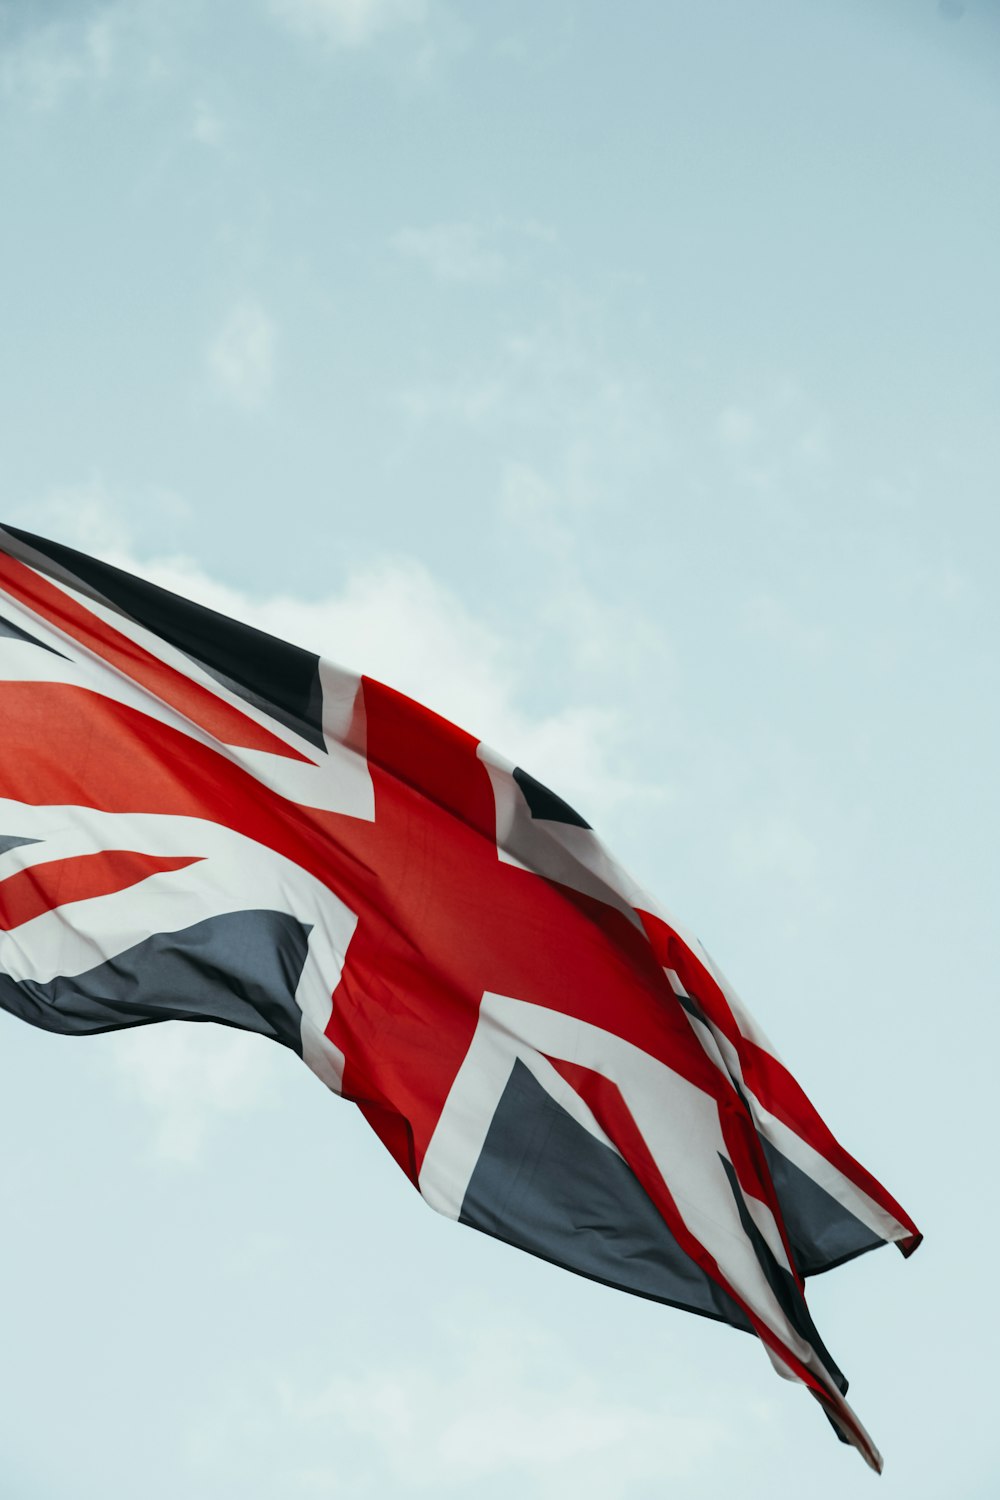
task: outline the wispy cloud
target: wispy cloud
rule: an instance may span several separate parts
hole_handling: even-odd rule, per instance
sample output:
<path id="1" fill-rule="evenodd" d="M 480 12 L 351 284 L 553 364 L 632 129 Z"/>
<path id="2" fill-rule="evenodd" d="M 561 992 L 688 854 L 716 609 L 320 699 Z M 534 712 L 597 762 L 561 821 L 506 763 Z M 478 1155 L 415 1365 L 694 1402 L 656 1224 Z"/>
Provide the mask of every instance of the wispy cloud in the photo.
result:
<path id="1" fill-rule="evenodd" d="M 508 269 L 508 258 L 489 239 L 480 226 L 467 222 L 441 223 L 424 228 L 404 228 L 393 237 L 392 244 L 399 253 L 422 264 L 440 281 L 486 283 L 500 280 Z"/>
<path id="2" fill-rule="evenodd" d="M 533 220 L 514 223 L 504 221 L 488 226 L 464 219 L 421 226 L 406 226 L 392 236 L 390 243 L 396 252 L 422 266 L 437 280 L 447 283 L 486 284 L 497 283 L 523 268 L 528 255 L 542 246 L 551 246 L 557 237 L 551 227 Z"/>
<path id="3" fill-rule="evenodd" d="M 174 492 L 156 487 L 143 487 L 138 494 L 133 490 L 125 505 L 99 475 L 80 482 L 57 485 L 31 500 L 29 504 L 13 504 L 2 519 L 12 524 L 87 552 L 127 558 L 133 553 L 136 541 L 134 526 L 127 517 L 141 515 L 144 525 L 172 533 L 189 519 L 190 507 Z"/>
<path id="4" fill-rule="evenodd" d="M 599 337 L 586 327 L 587 317 L 571 307 L 506 334 L 500 341 L 475 351 L 464 368 L 407 385 L 396 395 L 400 406 L 414 426 L 455 423 L 468 426 L 489 426 L 512 447 L 528 435 L 537 435 L 550 449 L 553 443 L 578 466 L 578 481 L 586 467 L 593 483 L 602 463 L 647 465 L 666 451 L 664 414 L 652 391 L 628 369 L 606 358 Z M 590 453 L 590 463 L 579 464 L 584 448 Z"/>
<path id="5" fill-rule="evenodd" d="M 715 420 L 714 436 L 733 471 L 742 483 L 757 491 L 774 491 L 792 474 L 814 474 L 822 470 L 831 457 L 831 433 L 829 416 L 794 380 L 786 378 L 777 381 L 748 401 L 735 401 L 724 407 Z"/>
<path id="6" fill-rule="evenodd" d="M 190 128 L 191 138 L 200 144 L 210 147 L 218 147 L 223 143 L 226 132 L 224 122 L 218 113 L 205 101 L 200 100 L 194 110 Z"/>
<path id="7" fill-rule="evenodd" d="M 223 396 L 238 405 L 248 408 L 260 407 L 269 394 L 273 383 L 276 334 L 276 324 L 257 302 L 247 301 L 235 306 L 209 345 L 206 357 L 208 372 L 215 389 Z"/>
<path id="8" fill-rule="evenodd" d="M 265 1465 L 276 1492 L 300 1496 L 341 1492 L 361 1495 L 518 1494 L 533 1500 L 571 1494 L 582 1500 L 624 1500 L 654 1485 L 695 1475 L 708 1455 L 733 1441 L 722 1422 L 694 1412 L 678 1390 L 652 1392 L 646 1401 L 616 1390 L 595 1371 L 583 1370 L 555 1340 L 540 1336 L 524 1319 L 507 1319 L 503 1327 L 485 1327 L 481 1314 L 414 1363 L 398 1358 L 391 1367 L 355 1368 L 318 1389 L 294 1375 L 275 1381 L 268 1397 L 252 1386 L 228 1394 L 188 1441 L 200 1470 L 209 1475 L 236 1449 L 235 1434 L 247 1427 L 246 1408 L 269 1413 L 251 1437 L 256 1465 Z"/>
<path id="9" fill-rule="evenodd" d="M 720 414 L 717 424 L 717 432 L 720 440 L 725 447 L 737 447 L 742 446 L 754 438 L 758 431 L 758 421 L 751 412 L 741 406 L 729 406 Z"/>
<path id="10" fill-rule="evenodd" d="M 388 557 L 350 575 L 340 593 L 310 602 L 282 596 L 256 597 L 218 582 L 190 560 L 176 557 L 144 562 L 127 552 L 108 551 L 108 559 L 170 589 L 239 619 L 252 619 L 257 626 L 404 691 L 479 736 L 503 754 L 519 757 L 541 779 L 555 781 L 561 794 L 595 815 L 636 792 L 634 783 L 620 766 L 621 739 L 625 729 L 614 710 L 585 701 L 564 703 L 546 712 L 530 712 L 523 704 L 530 684 L 502 631 L 486 623 L 423 565 L 410 558 Z"/>
<path id="11" fill-rule="evenodd" d="M 49 535 L 65 544 L 95 551 L 125 551 L 132 540 L 129 529 L 105 484 L 97 477 L 79 483 L 54 487 L 29 506 L 16 507 L 7 515 L 10 522 L 40 534 Z"/>
<path id="12" fill-rule="evenodd" d="M 147 1026 L 116 1035 L 107 1051 L 122 1091 L 141 1101 L 152 1121 L 152 1153 L 162 1160 L 189 1164 L 199 1159 L 211 1134 L 227 1119 L 258 1112 L 277 1096 L 283 1076 L 281 1051 L 262 1038 L 212 1025 L 195 1025 L 170 1022 L 155 1027 L 155 1036 Z"/>
<path id="13" fill-rule="evenodd" d="M 422 21 L 427 9 L 424 0 L 271 0 L 271 8 L 274 15 L 299 34 L 337 48 L 360 49 L 374 42 L 387 32 Z"/>

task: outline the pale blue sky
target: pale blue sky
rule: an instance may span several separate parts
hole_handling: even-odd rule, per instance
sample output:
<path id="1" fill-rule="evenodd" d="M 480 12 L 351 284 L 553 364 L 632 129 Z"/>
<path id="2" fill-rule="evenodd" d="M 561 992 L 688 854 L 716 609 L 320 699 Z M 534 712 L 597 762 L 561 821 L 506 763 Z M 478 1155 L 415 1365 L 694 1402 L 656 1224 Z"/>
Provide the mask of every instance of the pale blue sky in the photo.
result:
<path id="1" fill-rule="evenodd" d="M 986 1500 L 1000 1485 L 993 1407 L 997 980 L 997 510 L 1000 473 L 1000 5 L 994 0 L 729 0 L 459 4 L 457 0 L 126 0 L 108 5 L 0 0 L 0 517 L 135 566 L 414 693 L 520 761 L 579 806 L 643 883 L 699 933 L 848 1146 L 895 1192 L 928 1235 L 912 1262 L 884 1250 L 812 1283 L 813 1313 L 886 1460 L 883 1500 Z M 810 1495 L 830 1500 L 876 1483 L 749 1338 L 559 1273 L 430 1214 L 357 1118 L 276 1047 L 195 1027 L 73 1042 L 3 1023 L 3 1346 L 0 1493 L 15 1500 L 520 1495 L 529 1500 Z"/>

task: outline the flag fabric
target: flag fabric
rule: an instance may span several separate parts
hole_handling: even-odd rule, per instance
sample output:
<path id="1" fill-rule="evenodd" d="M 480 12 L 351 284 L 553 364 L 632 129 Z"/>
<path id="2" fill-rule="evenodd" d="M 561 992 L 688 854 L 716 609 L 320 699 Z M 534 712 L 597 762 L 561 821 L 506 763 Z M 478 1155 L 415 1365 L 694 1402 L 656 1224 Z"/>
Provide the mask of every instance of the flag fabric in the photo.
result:
<path id="1" fill-rule="evenodd" d="M 804 1279 L 889 1241 L 909 1255 L 921 1237 L 899 1204 L 836 1140 L 701 946 L 631 881 L 578 813 L 529 774 L 408 697 L 66 547 L 8 527 L 0 544 L 0 1006 L 36 1026 L 74 1036 L 167 1020 L 210 1021 L 257 1032 L 297 1052 L 333 1091 L 354 1102 L 421 1195 L 438 1211 L 583 1276 L 756 1333 L 779 1373 L 808 1387 L 841 1435 L 879 1469 L 879 1453 L 844 1398 L 846 1383 L 811 1322 Z"/>

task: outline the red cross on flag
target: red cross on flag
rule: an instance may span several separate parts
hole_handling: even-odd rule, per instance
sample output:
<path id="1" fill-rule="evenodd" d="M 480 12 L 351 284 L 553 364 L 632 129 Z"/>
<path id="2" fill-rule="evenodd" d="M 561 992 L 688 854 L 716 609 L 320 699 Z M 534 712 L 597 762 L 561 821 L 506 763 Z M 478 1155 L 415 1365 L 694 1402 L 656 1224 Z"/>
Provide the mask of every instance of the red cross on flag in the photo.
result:
<path id="1" fill-rule="evenodd" d="M 804 1279 L 887 1241 L 910 1254 L 921 1236 L 901 1207 L 835 1139 L 699 944 L 628 879 L 581 816 L 547 788 L 461 730 L 400 694 L 63 546 L 8 528 L 0 534 L 0 1007 L 51 1032 L 82 1034 L 173 1019 L 216 1022 L 259 1032 L 298 1052 L 330 1089 L 355 1102 L 413 1184 L 436 1210 L 577 1273 L 756 1333 L 780 1374 L 805 1384 L 842 1436 L 878 1469 L 879 1454 L 844 1398 L 846 1382 L 821 1341 L 805 1304 Z"/>

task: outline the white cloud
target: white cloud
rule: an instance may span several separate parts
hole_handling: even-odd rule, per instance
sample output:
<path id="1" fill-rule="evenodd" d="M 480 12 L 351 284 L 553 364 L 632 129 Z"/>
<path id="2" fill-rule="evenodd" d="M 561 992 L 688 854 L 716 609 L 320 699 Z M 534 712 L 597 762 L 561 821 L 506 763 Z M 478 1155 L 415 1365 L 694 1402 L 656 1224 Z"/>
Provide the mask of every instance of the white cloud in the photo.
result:
<path id="1" fill-rule="evenodd" d="M 623 728 L 615 712 L 588 704 L 571 704 L 542 715 L 528 713 L 520 703 L 525 684 L 503 634 L 486 624 L 419 562 L 405 558 L 386 558 L 351 575 L 339 594 L 310 602 L 283 596 L 255 597 L 215 581 L 193 562 L 183 557 L 142 562 L 126 552 L 104 552 L 110 562 L 142 574 L 162 586 L 312 650 L 351 669 L 360 670 L 416 698 L 530 768 L 540 779 L 553 781 L 560 793 L 593 814 L 636 792 L 633 782 L 615 767 Z"/>
<path id="2" fill-rule="evenodd" d="M 216 389 L 224 396 L 240 406 L 254 408 L 261 406 L 269 393 L 273 382 L 276 329 L 274 322 L 260 305 L 247 300 L 234 308 L 209 346 L 207 353 L 207 365 L 210 377 Z"/>
<path id="3" fill-rule="evenodd" d="M 453 422 L 473 428 L 491 424 L 501 419 L 507 406 L 507 392 L 503 381 L 493 376 L 465 381 L 425 381 L 402 390 L 398 396 L 399 407 L 408 420 L 419 428 L 438 421 Z"/>
<path id="4" fill-rule="evenodd" d="M 742 446 L 754 438 L 758 431 L 758 422 L 752 413 L 741 407 L 729 406 L 721 414 L 717 423 L 717 433 L 723 445 L 729 447 Z"/>
<path id="5" fill-rule="evenodd" d="M 820 472 L 832 457 L 830 418 L 793 379 L 786 377 L 772 382 L 757 393 L 753 403 L 731 403 L 720 412 L 714 423 L 714 436 L 727 455 L 734 471 L 746 485 L 761 492 L 775 491 L 792 476 L 804 476 Z"/>
<path id="6" fill-rule="evenodd" d="M 225 126 L 220 116 L 204 101 L 199 101 L 195 108 L 191 125 L 191 137 L 200 144 L 210 147 L 216 147 L 222 144 L 225 136 Z"/>
<path id="7" fill-rule="evenodd" d="M 391 555 L 349 575 L 340 593 L 315 600 L 253 595 L 217 581 L 192 559 L 180 555 L 140 558 L 135 536 L 115 498 L 98 479 L 58 489 L 10 514 L 10 522 L 97 554 L 164 587 L 313 650 L 334 661 L 384 681 L 427 704 L 555 784 L 559 792 L 595 814 L 642 790 L 626 772 L 615 771 L 625 728 L 617 712 L 592 702 L 566 703 L 546 714 L 529 713 L 521 704 L 531 685 L 505 631 L 488 624 L 417 560 Z M 642 662 L 654 653 L 659 673 L 672 668 L 665 641 L 640 623 L 627 608 L 606 605 L 575 582 L 572 568 L 561 582 L 551 581 L 544 621 L 574 667 L 587 674 Z M 527 468 L 511 472 L 508 505 L 533 512 L 530 524 L 539 535 L 551 524 L 551 549 L 557 554 L 568 534 L 565 512 L 576 504 L 575 492 L 566 497 Z M 175 520 L 188 509 L 172 493 L 143 495 L 143 505 Z"/>
<path id="8" fill-rule="evenodd" d="M 78 484 L 53 487 L 42 499 L 29 506 L 17 508 L 11 513 L 10 523 L 41 535 L 47 535 L 67 545 L 93 552 L 126 551 L 132 538 L 103 482 L 96 477 Z"/>
<path id="9" fill-rule="evenodd" d="M 191 1163 L 200 1156 L 210 1131 L 226 1118 L 257 1112 L 275 1097 L 282 1079 L 282 1058 L 277 1047 L 265 1039 L 216 1025 L 170 1022 L 118 1033 L 111 1041 L 107 1052 L 122 1090 L 140 1100 L 153 1119 L 153 1151 L 159 1158 L 179 1163 Z"/>
<path id="10" fill-rule="evenodd" d="M 358 49 L 368 45 L 387 32 L 422 20 L 427 11 L 423 0 L 272 0 L 272 12 L 293 30 L 308 38 L 317 39 L 337 48 Z"/>
<path id="11" fill-rule="evenodd" d="M 659 394 L 627 368 L 610 363 L 588 323 L 587 315 L 571 307 L 559 309 L 540 323 L 509 333 L 491 348 L 476 347 L 465 369 L 452 366 L 440 378 L 430 377 L 403 387 L 396 399 L 415 428 L 452 423 L 501 434 L 508 452 L 519 453 L 529 441 L 534 452 L 548 452 L 560 491 L 571 487 L 577 500 L 621 492 L 635 479 L 642 480 L 671 450 Z M 536 225 L 523 229 L 525 239 L 540 240 Z"/>
<path id="12" fill-rule="evenodd" d="M 85 552 L 128 557 L 134 552 L 135 537 L 122 505 L 101 478 L 93 477 L 80 483 L 56 486 L 29 504 L 14 505 L 5 518 L 10 524 L 56 540 Z M 172 530 L 190 518 L 190 507 L 174 492 L 157 488 L 144 488 L 131 496 L 131 512 L 141 514 L 145 523 Z"/>
<path id="13" fill-rule="evenodd" d="M 440 281 L 464 283 L 490 283 L 501 279 L 508 268 L 508 260 L 495 246 L 491 246 L 484 231 L 475 224 L 467 222 L 450 222 L 419 228 L 404 228 L 393 237 L 392 244 L 399 253 L 423 264 Z"/>
<path id="14" fill-rule="evenodd" d="M 237 1449 L 237 1434 L 246 1430 L 244 1413 L 251 1408 L 270 1413 L 269 1429 L 251 1433 L 256 1472 L 264 1464 L 276 1492 L 297 1495 L 339 1492 L 364 1495 L 520 1494 L 527 1500 L 625 1500 L 646 1484 L 681 1480 L 698 1472 L 706 1456 L 735 1441 L 721 1422 L 695 1413 L 681 1391 L 659 1389 L 644 1400 L 620 1394 L 596 1373 L 582 1368 L 553 1339 L 540 1337 L 526 1321 L 508 1318 L 503 1327 L 484 1325 L 481 1316 L 415 1362 L 395 1361 L 392 1367 L 355 1368 L 317 1390 L 298 1377 L 280 1379 L 270 1396 L 255 1390 L 236 1393 L 195 1432 L 191 1446 L 200 1468 L 209 1473 Z"/>

